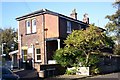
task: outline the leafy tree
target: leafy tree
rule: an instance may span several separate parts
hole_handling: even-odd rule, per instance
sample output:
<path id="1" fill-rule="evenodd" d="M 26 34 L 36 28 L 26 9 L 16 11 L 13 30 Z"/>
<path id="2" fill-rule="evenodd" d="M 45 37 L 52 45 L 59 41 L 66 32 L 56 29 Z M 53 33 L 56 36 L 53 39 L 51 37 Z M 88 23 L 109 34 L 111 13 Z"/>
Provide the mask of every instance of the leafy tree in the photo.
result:
<path id="1" fill-rule="evenodd" d="M 118 27 L 120 23 L 119 22 L 118 18 L 120 15 L 120 9 L 119 11 L 117 6 L 120 4 L 120 2 L 117 3 L 114 3 L 113 6 L 116 7 L 117 7 L 117 11 L 113 14 L 112 15 L 108 15 L 104 18 L 109 19 L 109 22 L 105 25 L 107 26 L 105 26 L 108 32 L 113 33 L 116 37 L 118 32 L 119 32 Z"/>
<path id="2" fill-rule="evenodd" d="M 119 55 L 120 55 L 120 44 L 116 45 L 115 44 L 114 54 Z"/>
<path id="3" fill-rule="evenodd" d="M 90 66 L 96 64 L 98 62 L 98 58 L 97 58 L 96 54 L 100 54 L 100 49 L 102 49 L 106 47 L 111 47 L 113 46 L 113 42 L 110 42 L 113 40 L 109 40 L 112 38 L 107 37 L 106 34 L 101 31 L 101 29 L 99 29 L 99 28 L 92 25 L 91 25 L 85 30 L 74 30 L 67 38 L 64 42 L 66 45 L 63 49 L 57 50 L 54 56 L 54 59 L 56 59 L 58 63 L 59 63 L 65 66 L 69 66 L 67 65 L 73 66 L 74 63 L 77 64 L 80 62 L 82 62 L 81 65 L 84 66 Z"/>
<path id="4" fill-rule="evenodd" d="M 119 52 L 120 52 L 120 51 L 118 51 L 118 48 L 120 50 L 119 48 L 120 42 L 120 27 L 119 29 L 120 25 L 120 9 L 118 9 L 119 4 L 120 6 L 120 0 L 119 2 L 115 2 L 113 5 L 116 9 L 117 7 L 117 10 L 114 14 L 110 15 L 108 15 L 104 18 L 109 19 L 109 21 L 106 25 L 105 27 L 106 27 L 108 35 L 113 36 L 111 37 L 118 43 L 115 47 L 115 54 L 120 54 L 116 52 Z M 112 34 L 113 35 L 111 35 L 111 34 Z"/>
<path id="5" fill-rule="evenodd" d="M 79 61 L 80 56 L 82 53 L 83 52 L 79 50 L 74 48 L 75 47 L 66 47 L 62 48 L 58 50 L 57 49 L 53 57 L 56 61 L 57 60 L 58 63 L 65 67 L 78 66 L 75 64 L 78 64 L 78 59 Z"/>
<path id="6" fill-rule="evenodd" d="M 6 54 L 5 58 L 8 59 L 9 59 L 9 52 L 19 49 L 18 48 L 17 44 L 18 46 L 17 40 L 17 33 L 14 29 L 10 28 L 6 28 L 8 29 L 0 29 L 0 38 L 1 36 L 0 44 L 2 45 L 2 43 L 7 43 L 3 46 L 4 50 L 3 53 Z M 2 46 L 0 47 L 2 48 Z M 2 53 L 1 52 L 1 54 L 2 54 Z"/>

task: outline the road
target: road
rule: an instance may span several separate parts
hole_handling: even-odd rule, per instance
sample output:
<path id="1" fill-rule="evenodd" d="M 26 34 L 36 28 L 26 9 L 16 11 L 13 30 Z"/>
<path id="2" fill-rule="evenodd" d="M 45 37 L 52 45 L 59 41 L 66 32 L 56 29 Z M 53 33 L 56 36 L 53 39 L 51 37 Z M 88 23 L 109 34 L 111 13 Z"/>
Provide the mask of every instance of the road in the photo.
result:
<path id="1" fill-rule="evenodd" d="M 88 77 L 76 75 L 63 75 L 55 77 L 47 78 L 43 80 L 120 80 L 120 72 L 116 72 L 118 73 L 113 73 L 102 75 L 94 76 L 90 77 L 92 76 Z"/>
<path id="2" fill-rule="evenodd" d="M 120 72 L 116 72 L 118 73 L 104 74 L 106 75 L 100 75 L 92 77 L 89 77 L 85 79 L 79 79 L 82 80 L 120 80 Z"/>

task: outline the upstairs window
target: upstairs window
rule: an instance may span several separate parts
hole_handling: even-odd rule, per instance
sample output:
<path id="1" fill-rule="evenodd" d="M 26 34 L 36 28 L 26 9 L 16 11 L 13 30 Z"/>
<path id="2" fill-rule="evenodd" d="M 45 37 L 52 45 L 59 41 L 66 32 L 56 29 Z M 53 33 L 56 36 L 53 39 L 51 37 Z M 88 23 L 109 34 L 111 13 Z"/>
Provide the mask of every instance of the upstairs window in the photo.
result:
<path id="1" fill-rule="evenodd" d="M 41 51 L 38 47 L 38 49 L 36 49 L 35 54 L 36 52 L 35 61 L 37 62 L 41 62 Z"/>
<path id="2" fill-rule="evenodd" d="M 71 22 L 69 21 L 67 21 L 67 33 L 71 33 Z"/>
<path id="3" fill-rule="evenodd" d="M 80 24 L 78 26 L 80 31 L 82 28 Z"/>
<path id="4" fill-rule="evenodd" d="M 35 33 L 36 31 L 36 19 L 33 19 L 32 22 L 32 33 Z"/>
<path id="5" fill-rule="evenodd" d="M 26 21 L 26 28 L 27 32 L 25 33 L 30 34 L 31 32 L 30 21 Z"/>

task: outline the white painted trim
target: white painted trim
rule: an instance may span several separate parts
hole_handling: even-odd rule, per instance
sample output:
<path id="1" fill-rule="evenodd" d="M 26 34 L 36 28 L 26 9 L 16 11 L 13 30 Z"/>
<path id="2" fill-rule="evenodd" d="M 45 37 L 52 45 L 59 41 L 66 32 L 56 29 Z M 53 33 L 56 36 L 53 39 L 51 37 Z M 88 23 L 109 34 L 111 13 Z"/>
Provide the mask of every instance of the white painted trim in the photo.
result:
<path id="1" fill-rule="evenodd" d="M 67 31 L 67 33 L 72 33 L 72 31 Z"/>
<path id="2" fill-rule="evenodd" d="M 34 62 L 42 62 L 42 60 L 37 60 Z M 35 57 L 35 59 L 36 59 L 36 58 Z"/>
<path id="3" fill-rule="evenodd" d="M 35 62 L 42 62 L 42 60 L 37 60 L 37 58 L 36 49 L 39 49 L 37 48 L 35 48 Z M 40 48 L 40 50 L 41 50 L 41 49 Z"/>
<path id="4" fill-rule="evenodd" d="M 21 42 L 22 42 L 21 39 L 21 35 L 19 29 L 20 28 L 19 25 L 19 21 L 17 21 L 17 26 L 18 24 L 17 28 L 18 26 L 18 40 L 19 46 L 20 58 L 22 58 L 22 50 L 21 45 L 22 47 Z"/>
<path id="5" fill-rule="evenodd" d="M 67 21 L 67 33 L 71 33 L 72 31 L 72 25 L 71 21 Z M 68 30 L 69 28 L 69 32 Z"/>
<path id="6" fill-rule="evenodd" d="M 34 20 L 37 24 L 37 20 L 38 19 L 34 18 L 30 20 L 32 20 L 32 33 L 36 33 L 37 29 L 35 28 L 38 26 L 34 25 Z"/>
<path id="7" fill-rule="evenodd" d="M 60 39 L 57 39 L 58 45 L 58 49 L 60 49 Z"/>
<path id="8" fill-rule="evenodd" d="M 10 52 L 9 55 L 17 54 L 18 52 L 18 50 L 17 50 Z"/>
<path id="9" fill-rule="evenodd" d="M 26 20 L 25 22 L 26 30 L 26 34 L 31 34 L 31 21 L 30 20 Z M 29 22 L 29 26 L 28 24 Z"/>

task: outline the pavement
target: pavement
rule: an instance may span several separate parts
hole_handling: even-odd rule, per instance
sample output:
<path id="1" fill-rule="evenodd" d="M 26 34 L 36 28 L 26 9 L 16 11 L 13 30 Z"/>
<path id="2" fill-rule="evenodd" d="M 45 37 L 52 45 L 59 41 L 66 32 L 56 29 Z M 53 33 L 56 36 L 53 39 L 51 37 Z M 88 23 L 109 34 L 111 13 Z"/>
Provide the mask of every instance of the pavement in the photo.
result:
<path id="1" fill-rule="evenodd" d="M 46 78 L 39 78 L 38 74 L 36 70 L 29 70 L 19 69 L 21 70 L 17 69 L 12 71 L 14 72 L 14 73 L 20 76 L 20 80 L 76 80 L 86 78 L 87 76 L 73 75 L 65 75 L 67 74 L 63 75 L 60 75 L 52 77 Z"/>
<path id="2" fill-rule="evenodd" d="M 69 75 L 65 74 L 63 75 L 56 76 L 54 77 L 50 77 L 43 80 L 75 80 L 84 79 L 90 76 L 78 75 Z"/>
<path id="3" fill-rule="evenodd" d="M 20 80 L 38 80 L 39 76 L 38 78 L 38 72 L 35 70 L 29 70 L 19 69 L 21 70 L 17 69 L 12 71 L 14 72 L 14 73 L 20 76 Z"/>
<path id="4" fill-rule="evenodd" d="M 100 75 L 94 76 L 89 76 L 75 75 L 66 75 L 68 74 L 60 75 L 56 76 L 47 78 L 39 78 L 38 73 L 36 70 L 27 70 L 21 69 L 19 70 L 13 70 L 14 73 L 20 76 L 20 80 L 120 80 L 120 72 L 113 73 Z"/>

